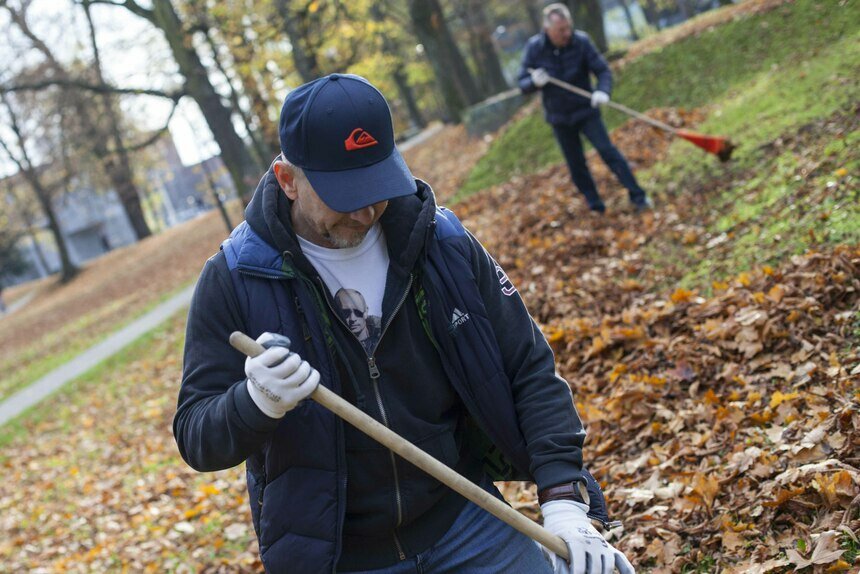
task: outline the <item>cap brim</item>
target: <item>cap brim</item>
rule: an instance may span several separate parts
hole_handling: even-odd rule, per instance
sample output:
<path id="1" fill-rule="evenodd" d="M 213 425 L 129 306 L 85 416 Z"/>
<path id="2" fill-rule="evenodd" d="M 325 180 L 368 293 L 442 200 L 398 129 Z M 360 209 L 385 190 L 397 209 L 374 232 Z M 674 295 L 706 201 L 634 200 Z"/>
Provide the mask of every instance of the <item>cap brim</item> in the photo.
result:
<path id="1" fill-rule="evenodd" d="M 371 165 L 358 168 L 339 171 L 317 171 L 305 169 L 304 173 L 317 194 L 329 208 L 342 213 L 353 212 L 378 202 L 417 193 L 417 184 L 408 167 L 396 147 L 391 154 L 385 159 Z"/>

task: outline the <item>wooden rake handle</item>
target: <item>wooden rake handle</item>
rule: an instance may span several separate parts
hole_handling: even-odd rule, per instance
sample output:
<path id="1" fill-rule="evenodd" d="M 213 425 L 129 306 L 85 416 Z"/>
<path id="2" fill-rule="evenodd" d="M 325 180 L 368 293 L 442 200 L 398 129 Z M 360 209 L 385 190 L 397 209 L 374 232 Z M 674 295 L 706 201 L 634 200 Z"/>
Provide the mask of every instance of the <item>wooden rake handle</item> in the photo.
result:
<path id="1" fill-rule="evenodd" d="M 606 105 L 658 128 L 674 134 L 679 130 L 663 122 L 620 104 L 610 100 Z M 592 97 L 592 93 L 562 80 L 549 76 L 548 82 L 588 99 Z M 533 72 L 534 68 L 528 68 L 528 72 Z"/>
<path id="2" fill-rule="evenodd" d="M 322 385 L 318 385 L 310 398 L 325 407 L 369 436 L 496 517 L 565 559 L 569 560 L 568 547 L 562 539 L 526 517 L 450 468 L 417 447 Z M 247 356 L 254 357 L 265 351 L 264 347 L 243 333 L 237 331 L 231 334 L 229 344 Z"/>

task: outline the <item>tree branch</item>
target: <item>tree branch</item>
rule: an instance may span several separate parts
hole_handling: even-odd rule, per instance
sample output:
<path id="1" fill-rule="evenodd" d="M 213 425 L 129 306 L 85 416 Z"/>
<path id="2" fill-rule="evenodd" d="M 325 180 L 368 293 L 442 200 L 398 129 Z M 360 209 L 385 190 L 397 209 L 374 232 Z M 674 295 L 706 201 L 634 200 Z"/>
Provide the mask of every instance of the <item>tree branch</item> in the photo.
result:
<path id="1" fill-rule="evenodd" d="M 70 78 L 55 78 L 42 81 L 8 85 L 0 85 L 0 93 L 9 93 L 23 91 L 39 91 L 52 86 L 68 87 L 100 93 L 111 93 L 131 95 L 145 95 L 165 98 L 177 102 L 187 93 L 184 89 L 173 92 L 143 88 L 124 88 L 103 84 L 94 84 L 81 80 Z"/>
<path id="2" fill-rule="evenodd" d="M 144 8 L 138 4 L 135 0 L 125 0 L 121 1 L 105 0 L 90 0 L 89 4 L 102 4 L 126 8 L 129 11 L 151 22 L 155 22 L 155 15 L 153 10 Z"/>
<path id="3" fill-rule="evenodd" d="M 131 152 L 140 150 L 153 144 L 161 138 L 166 131 L 167 133 L 169 124 L 177 109 L 178 102 L 175 100 L 169 115 L 162 128 L 158 129 L 152 136 L 143 141 L 133 145 L 126 147 L 126 150 Z"/>

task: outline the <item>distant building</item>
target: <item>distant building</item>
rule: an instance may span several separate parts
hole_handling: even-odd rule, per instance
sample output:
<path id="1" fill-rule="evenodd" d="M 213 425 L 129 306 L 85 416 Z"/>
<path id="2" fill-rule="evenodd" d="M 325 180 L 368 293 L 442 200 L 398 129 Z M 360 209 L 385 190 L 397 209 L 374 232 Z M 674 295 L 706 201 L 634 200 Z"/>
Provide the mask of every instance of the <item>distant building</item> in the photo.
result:
<path id="1" fill-rule="evenodd" d="M 172 138 L 164 136 L 154 145 L 158 159 L 155 166 L 149 169 L 146 178 L 150 188 L 161 195 L 155 203 L 160 203 L 160 210 L 155 206 L 150 206 L 161 218 L 160 227 L 169 227 L 193 218 L 204 212 L 216 207 L 214 193 L 218 194 L 224 202 L 237 196 L 230 175 L 219 156 L 214 156 L 194 165 L 186 166 L 182 164 Z"/>
<path id="2" fill-rule="evenodd" d="M 236 196 L 231 178 L 219 157 L 212 157 L 190 167 L 182 164 L 172 139 L 168 135 L 153 144 L 151 156 L 155 167 L 148 169 L 139 188 L 145 216 L 154 233 L 192 219 L 216 206 L 214 194 L 218 194 L 224 202 Z M 78 265 L 98 257 L 113 249 L 135 243 L 136 236 L 116 192 L 111 189 L 96 189 L 90 185 L 77 180 L 70 183 L 70 191 L 58 194 L 52 202 L 73 263 Z M 8 284 L 15 284 L 39 278 L 60 271 L 60 259 L 45 216 L 41 214 L 30 223 L 34 234 L 20 239 L 18 246 L 30 263 L 29 269 Z M 27 185 L 18 173 L 0 181 L 0 189 L 12 189 Z M 7 194 L 6 201 L 14 211 L 14 195 Z"/>

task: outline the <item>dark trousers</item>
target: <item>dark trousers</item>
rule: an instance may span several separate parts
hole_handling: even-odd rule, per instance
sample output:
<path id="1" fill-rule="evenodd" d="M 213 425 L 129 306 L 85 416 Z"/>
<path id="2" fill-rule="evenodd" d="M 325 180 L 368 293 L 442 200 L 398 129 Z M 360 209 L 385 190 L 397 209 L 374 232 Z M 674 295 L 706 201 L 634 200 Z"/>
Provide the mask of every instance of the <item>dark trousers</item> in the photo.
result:
<path id="1" fill-rule="evenodd" d="M 631 202 L 637 205 L 645 204 L 646 198 L 645 192 L 638 184 L 625 158 L 612 143 L 601 118 L 597 116 L 574 125 L 553 124 L 552 128 L 568 165 L 573 183 L 585 197 L 590 209 L 601 211 L 605 209 L 603 202 L 598 193 L 593 179 L 587 166 L 580 133 L 584 134 L 592 144 L 602 159 L 624 187 L 627 188 Z"/>

